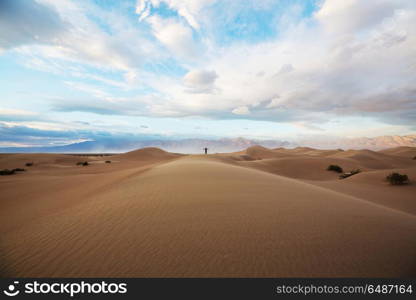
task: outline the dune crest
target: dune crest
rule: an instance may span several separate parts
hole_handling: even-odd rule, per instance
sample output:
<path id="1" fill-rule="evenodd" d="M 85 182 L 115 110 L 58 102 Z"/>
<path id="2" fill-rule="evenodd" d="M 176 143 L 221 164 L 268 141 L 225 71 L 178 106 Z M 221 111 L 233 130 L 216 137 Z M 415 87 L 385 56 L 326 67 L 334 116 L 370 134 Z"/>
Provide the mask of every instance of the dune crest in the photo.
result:
<path id="1" fill-rule="evenodd" d="M 0 156 L 0 162 L 20 163 L 30 158 L 40 161 L 23 174 L 1 177 L 0 182 L 1 193 L 0 228 L 2 236 L 2 266 L 7 276 L 47 277 L 51 276 L 70 277 L 275 277 L 279 276 L 318 277 L 336 276 L 393 277 L 416 275 L 416 221 L 415 184 L 394 188 L 382 179 L 393 170 L 416 178 L 416 162 L 399 156 L 365 151 L 349 151 L 344 157 L 316 149 L 271 149 L 255 146 L 239 153 L 204 155 L 180 155 L 153 148 L 147 148 L 108 157 L 39 155 L 35 156 Z M 326 166 L 334 162 L 345 169 L 363 167 L 363 172 L 343 180 L 338 179 L 338 173 L 327 171 Z M 383 164 L 400 165 L 404 158 L 408 164 L 401 169 L 383 169 Z M 73 161 L 91 159 L 91 164 L 85 167 L 77 166 Z M 103 160 L 113 161 L 106 165 Z"/>
<path id="2" fill-rule="evenodd" d="M 171 153 L 155 147 L 145 147 L 147 148 L 143 148 L 125 153 L 116 155 L 115 154 L 114 158 L 119 159 L 138 160 L 159 159 L 169 159 L 179 157 L 181 156 L 178 154 Z"/>
<path id="3" fill-rule="evenodd" d="M 400 146 L 402 147 L 397 147 L 383 150 L 379 151 L 381 153 L 398 156 L 414 159 L 412 158 L 416 157 L 416 147 Z"/>

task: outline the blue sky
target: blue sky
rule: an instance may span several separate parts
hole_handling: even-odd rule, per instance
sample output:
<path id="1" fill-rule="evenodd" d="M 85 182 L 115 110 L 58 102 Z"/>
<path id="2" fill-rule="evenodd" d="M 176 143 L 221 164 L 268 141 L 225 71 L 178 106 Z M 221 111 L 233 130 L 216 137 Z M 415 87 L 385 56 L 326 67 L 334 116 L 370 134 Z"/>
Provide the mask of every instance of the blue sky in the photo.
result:
<path id="1" fill-rule="evenodd" d="M 1 0 L 0 6 L 0 146 L 24 146 L 57 145 L 98 139 L 102 136 L 169 139 L 200 137 L 208 138 L 237 137 L 292 140 L 317 137 L 354 137 L 410 134 L 416 131 L 416 63 L 414 51 L 416 44 L 416 3 L 412 0 L 245 0 L 188 0 L 75 1 L 65 0 Z"/>

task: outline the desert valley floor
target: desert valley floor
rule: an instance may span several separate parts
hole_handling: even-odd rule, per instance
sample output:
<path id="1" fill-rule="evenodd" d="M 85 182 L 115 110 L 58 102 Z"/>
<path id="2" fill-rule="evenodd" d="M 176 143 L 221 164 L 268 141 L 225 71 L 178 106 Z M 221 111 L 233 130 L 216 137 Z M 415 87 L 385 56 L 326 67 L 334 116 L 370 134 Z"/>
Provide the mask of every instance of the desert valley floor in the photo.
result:
<path id="1" fill-rule="evenodd" d="M 80 156 L 61 154 L 0 154 L 0 169 L 24 168 L 28 171 L 9 176 L 0 176 L 0 259 L 1 276 L 15 277 L 295 277 L 365 277 L 416 276 L 416 159 L 416 148 L 402 147 L 380 151 L 358 150 L 319 150 L 307 148 L 283 149 L 270 149 L 256 146 L 237 153 L 202 155 L 182 155 L 165 152 L 156 148 L 148 148 L 111 156 Z M 411 181 L 409 185 L 391 186 L 384 178 L 393 171 L 407 174 Z M 360 168 L 363 172 L 342 180 L 338 179 L 339 174 L 325 169 L 331 164 L 337 164 L 347 171 Z M 79 161 L 89 161 L 89 166 L 76 166 Z M 26 162 L 34 162 L 33 166 L 25 167 Z"/>

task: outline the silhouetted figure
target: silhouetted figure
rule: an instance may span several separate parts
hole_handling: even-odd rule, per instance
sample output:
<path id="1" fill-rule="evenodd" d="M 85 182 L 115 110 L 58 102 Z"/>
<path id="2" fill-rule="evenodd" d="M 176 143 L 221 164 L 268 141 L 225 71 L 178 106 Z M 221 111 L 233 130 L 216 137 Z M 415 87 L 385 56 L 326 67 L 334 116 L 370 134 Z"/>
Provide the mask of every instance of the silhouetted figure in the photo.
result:
<path id="1" fill-rule="evenodd" d="M 208 148 L 206 146 L 204 149 L 203 147 L 205 154 L 207 154 Z"/>

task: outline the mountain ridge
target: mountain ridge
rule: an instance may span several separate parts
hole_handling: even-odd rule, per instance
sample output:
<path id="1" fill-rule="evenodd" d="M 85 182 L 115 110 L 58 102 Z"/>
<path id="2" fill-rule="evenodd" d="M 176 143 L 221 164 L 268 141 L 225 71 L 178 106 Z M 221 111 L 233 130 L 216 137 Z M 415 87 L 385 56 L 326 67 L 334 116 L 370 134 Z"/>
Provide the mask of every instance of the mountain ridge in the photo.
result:
<path id="1" fill-rule="evenodd" d="M 157 147 L 170 152 L 189 153 L 201 153 L 203 147 L 208 147 L 210 153 L 229 152 L 241 151 L 250 147 L 258 145 L 269 148 L 274 148 L 283 147 L 287 148 L 304 147 L 312 147 L 318 149 L 360 149 L 381 150 L 398 147 L 416 147 L 416 134 L 411 135 L 399 136 L 382 136 L 371 138 L 349 138 L 327 139 L 306 139 L 295 142 L 291 142 L 283 140 L 263 140 L 249 139 L 241 137 L 235 138 L 207 139 L 190 138 L 186 139 L 170 140 L 149 140 L 127 141 L 115 138 L 110 140 L 100 141 L 87 141 L 60 146 L 32 147 L 4 147 L 0 148 L 0 153 L 106 153 L 119 153 L 126 152 L 145 147 Z"/>

